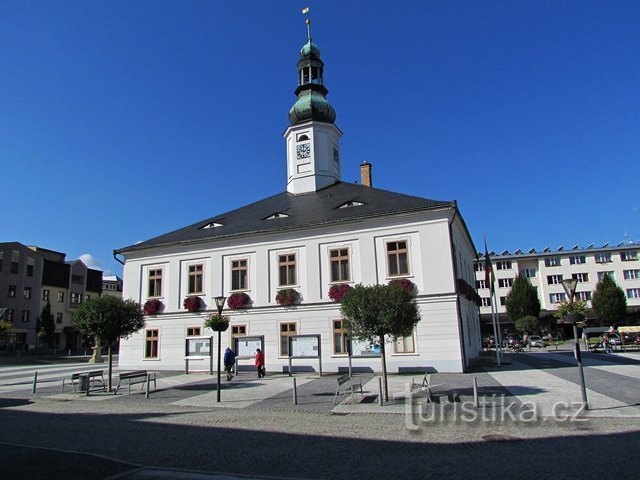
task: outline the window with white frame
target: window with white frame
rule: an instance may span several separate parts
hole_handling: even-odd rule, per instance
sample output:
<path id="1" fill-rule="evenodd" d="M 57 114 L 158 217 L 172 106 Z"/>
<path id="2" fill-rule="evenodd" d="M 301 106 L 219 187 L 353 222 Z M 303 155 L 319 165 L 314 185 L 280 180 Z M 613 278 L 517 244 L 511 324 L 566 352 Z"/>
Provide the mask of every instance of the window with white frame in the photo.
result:
<path id="1" fill-rule="evenodd" d="M 42 300 L 48 302 L 49 300 L 50 291 L 47 289 L 43 289 L 42 294 Z"/>
<path id="2" fill-rule="evenodd" d="M 200 294 L 204 293 L 203 280 L 203 276 L 204 266 L 201 262 L 200 264 L 192 264 L 188 266 L 188 290 L 187 292 L 189 295 Z"/>
<path id="3" fill-rule="evenodd" d="M 347 337 L 342 320 L 333 320 L 333 353 L 337 355 L 348 354 L 347 345 Z"/>
<path id="4" fill-rule="evenodd" d="M 501 306 L 505 306 L 506 305 L 506 301 L 507 297 L 506 296 L 502 296 L 499 298 L 500 304 Z"/>
<path id="5" fill-rule="evenodd" d="M 73 304 L 80 304 L 82 301 L 82 294 L 73 292 L 70 295 L 70 302 Z"/>
<path id="6" fill-rule="evenodd" d="M 598 280 L 599 282 L 602 281 L 603 277 L 606 275 L 607 275 L 609 279 L 615 280 L 615 273 L 612 271 L 603 271 L 597 273 Z"/>
<path id="7" fill-rule="evenodd" d="M 596 263 L 607 263 L 611 262 L 611 253 L 609 252 L 603 252 L 596 254 L 595 259 Z"/>
<path id="8" fill-rule="evenodd" d="M 549 295 L 550 303 L 554 303 L 552 304 L 559 303 L 565 301 L 566 297 L 566 293 L 552 293 L 550 294 Z"/>
<path id="9" fill-rule="evenodd" d="M 201 327 L 187 327 L 187 332 L 186 334 L 188 337 L 199 336 L 201 335 Z"/>
<path id="10" fill-rule="evenodd" d="M 9 285 L 8 290 L 8 295 L 10 298 L 14 298 L 16 297 L 17 287 L 16 285 Z"/>
<path id="11" fill-rule="evenodd" d="M 248 261 L 245 257 L 245 259 L 239 259 L 231 260 L 231 291 L 246 290 L 248 287 Z"/>
<path id="12" fill-rule="evenodd" d="M 27 276 L 32 277 L 33 277 L 34 273 L 34 259 L 31 257 L 27 257 L 27 261 L 26 272 Z"/>
<path id="13" fill-rule="evenodd" d="M 573 273 L 572 276 L 572 278 L 578 280 L 578 282 L 585 283 L 589 282 L 589 277 L 588 273 Z"/>
<path id="14" fill-rule="evenodd" d="M 548 275 L 547 278 L 547 283 L 551 285 L 560 284 L 562 283 L 563 277 L 562 275 Z"/>
<path id="15" fill-rule="evenodd" d="M 159 329 L 150 329 L 146 330 L 145 339 L 145 359 L 157 359 L 159 351 Z"/>
<path id="16" fill-rule="evenodd" d="M 32 288 L 30 287 L 26 287 L 24 288 L 23 297 L 26 299 L 30 299 L 31 297 L 32 292 Z"/>
<path id="17" fill-rule="evenodd" d="M 476 261 L 474 266 L 474 270 L 480 272 L 484 271 L 484 260 L 482 259 L 480 259 Z"/>
<path id="18" fill-rule="evenodd" d="M 511 278 L 502 278 L 498 280 L 499 287 L 502 288 L 507 288 L 512 286 L 513 284 L 513 279 Z"/>
<path id="19" fill-rule="evenodd" d="M 280 323 L 280 356 L 289 356 L 289 337 L 296 335 L 297 330 L 295 322 L 290 322 L 286 323 Z"/>
<path id="20" fill-rule="evenodd" d="M 545 260 L 545 266 L 547 267 L 551 267 L 560 266 L 561 264 L 561 258 L 559 257 L 546 257 Z"/>
<path id="21" fill-rule="evenodd" d="M 29 322 L 30 316 L 30 311 L 28 310 L 22 310 L 22 314 L 21 321 L 27 323 L 25 322 Z"/>
<path id="22" fill-rule="evenodd" d="M 490 298 L 486 297 L 482 297 L 481 300 L 481 306 L 484 307 L 489 307 L 490 305 Z"/>
<path id="23" fill-rule="evenodd" d="M 409 263 L 407 241 L 403 240 L 404 241 L 395 241 L 387 242 L 386 245 L 388 276 L 391 277 L 409 275 Z"/>
<path id="24" fill-rule="evenodd" d="M 640 277 L 640 270 L 636 269 L 634 270 L 624 270 L 623 272 L 625 281 L 626 280 L 632 280 L 639 279 Z"/>
<path id="25" fill-rule="evenodd" d="M 162 297 L 163 269 L 161 268 L 153 268 L 148 270 L 148 298 L 155 298 Z"/>
<path id="26" fill-rule="evenodd" d="M 65 294 L 65 292 L 63 291 L 58 291 L 57 297 L 57 301 L 60 303 L 64 302 Z"/>
<path id="27" fill-rule="evenodd" d="M 622 261 L 629 261 L 638 260 L 638 252 L 634 250 L 630 251 L 624 251 L 620 253 L 620 257 Z"/>
<path id="28" fill-rule="evenodd" d="M 395 338 L 394 347 L 394 353 L 400 354 L 403 353 L 415 353 L 415 347 L 413 333 L 408 336 Z"/>
<path id="29" fill-rule="evenodd" d="M 569 260 L 571 265 L 584 264 L 586 263 L 586 257 L 583 255 L 573 255 L 575 256 L 571 256 Z"/>
<path id="30" fill-rule="evenodd" d="M 351 281 L 349 255 L 349 248 L 340 248 L 338 249 L 332 249 L 329 251 L 330 267 L 330 282 L 346 282 Z"/>
<path id="31" fill-rule="evenodd" d="M 631 299 L 635 299 L 640 298 L 640 288 L 632 288 L 626 290 L 627 296 L 627 298 Z"/>
<path id="32" fill-rule="evenodd" d="M 487 288 L 486 285 L 486 281 L 484 280 L 477 280 L 476 283 L 476 289 L 482 289 Z"/>
<path id="33" fill-rule="evenodd" d="M 295 253 L 278 254 L 279 281 L 278 286 L 292 286 L 297 284 L 297 261 Z"/>
<path id="34" fill-rule="evenodd" d="M 63 323 L 63 314 L 62 312 L 58 312 L 57 314 L 56 312 L 56 324 L 60 324 Z"/>
<path id="35" fill-rule="evenodd" d="M 232 338 L 246 336 L 247 332 L 247 326 L 245 325 L 233 325 L 231 328 L 231 334 Z"/>
<path id="36" fill-rule="evenodd" d="M 536 276 L 536 269 L 534 268 L 525 268 L 520 271 L 521 276 L 528 278 L 535 278 Z"/>
<path id="37" fill-rule="evenodd" d="M 507 270 L 512 269 L 512 262 L 509 260 L 504 260 L 496 262 L 496 269 L 499 270 Z"/>
<path id="38" fill-rule="evenodd" d="M 578 299 L 583 301 L 587 301 L 591 300 L 592 294 L 590 291 L 585 291 L 583 292 L 576 292 L 575 294 Z"/>

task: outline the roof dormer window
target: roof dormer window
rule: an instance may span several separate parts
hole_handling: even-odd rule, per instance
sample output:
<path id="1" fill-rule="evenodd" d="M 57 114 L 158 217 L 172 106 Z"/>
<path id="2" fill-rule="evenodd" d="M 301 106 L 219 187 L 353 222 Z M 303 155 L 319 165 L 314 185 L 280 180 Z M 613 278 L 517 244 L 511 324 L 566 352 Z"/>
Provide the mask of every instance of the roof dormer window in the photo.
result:
<path id="1" fill-rule="evenodd" d="M 217 222 L 211 222 L 207 224 L 199 228 L 203 229 L 206 229 L 215 228 L 223 226 L 223 225 Z"/>
<path id="2" fill-rule="evenodd" d="M 348 201 L 338 207 L 338 208 L 342 209 L 343 208 L 347 208 L 359 206 L 363 206 L 364 204 L 364 203 L 356 201 Z"/>
<path id="3" fill-rule="evenodd" d="M 266 220 L 269 220 L 283 218 L 288 218 L 289 216 L 289 215 L 285 213 L 277 212 L 267 217 Z"/>

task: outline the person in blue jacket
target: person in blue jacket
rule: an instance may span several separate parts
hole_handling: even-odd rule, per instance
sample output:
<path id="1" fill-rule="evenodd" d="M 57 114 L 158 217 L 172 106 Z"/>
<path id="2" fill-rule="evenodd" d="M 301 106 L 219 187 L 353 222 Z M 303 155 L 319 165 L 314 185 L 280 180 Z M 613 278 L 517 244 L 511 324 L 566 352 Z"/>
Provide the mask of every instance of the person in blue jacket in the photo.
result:
<path id="1" fill-rule="evenodd" d="M 235 355 L 233 351 L 230 347 L 227 347 L 224 353 L 224 359 L 223 357 L 224 366 L 225 374 L 226 372 L 227 381 L 231 381 L 233 377 L 232 372 L 233 367 L 235 363 Z"/>

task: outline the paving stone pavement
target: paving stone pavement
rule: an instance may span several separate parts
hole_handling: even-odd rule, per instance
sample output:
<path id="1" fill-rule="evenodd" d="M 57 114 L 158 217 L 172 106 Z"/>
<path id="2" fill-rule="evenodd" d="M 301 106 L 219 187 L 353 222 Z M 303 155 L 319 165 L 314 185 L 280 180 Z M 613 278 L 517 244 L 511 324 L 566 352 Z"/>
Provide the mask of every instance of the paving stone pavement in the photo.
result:
<path id="1" fill-rule="evenodd" d="M 202 374 L 160 373 L 157 390 L 146 400 L 142 390 L 116 395 L 98 392 L 89 396 L 60 392 L 60 379 L 83 364 L 29 368 L 0 366 L 0 406 L 2 479 L 153 479 L 322 478 L 385 477 L 430 478 L 441 474 L 451 478 L 534 478 L 627 478 L 640 467 L 636 452 L 640 439 L 640 355 L 585 355 L 585 373 L 591 409 L 575 421 L 554 419 L 551 409 L 554 402 L 580 399 L 575 363 L 570 353 L 543 351 L 511 355 L 511 364 L 498 368 L 489 367 L 470 374 L 432 374 L 432 382 L 438 384 L 435 404 L 419 398 L 413 403 L 406 403 L 407 387 L 413 376 L 389 376 L 390 401 L 381 408 L 378 404 L 378 376 L 360 375 L 365 391 L 352 405 L 350 396 L 341 397 L 339 405 L 333 406 L 336 376 L 297 375 L 298 405 L 293 405 L 292 377 L 274 374 L 260 380 L 245 373 L 222 385 L 222 404 L 216 404 L 215 378 Z M 585 468 L 596 458 L 615 458 L 606 470 Z M 476 377 L 484 406 L 473 408 L 472 377 Z M 33 368 L 43 369 L 44 383 L 31 394 Z M 539 411 L 533 421 L 518 416 L 527 410 L 527 403 L 535 403 Z M 461 408 L 471 406 L 466 414 Z"/>

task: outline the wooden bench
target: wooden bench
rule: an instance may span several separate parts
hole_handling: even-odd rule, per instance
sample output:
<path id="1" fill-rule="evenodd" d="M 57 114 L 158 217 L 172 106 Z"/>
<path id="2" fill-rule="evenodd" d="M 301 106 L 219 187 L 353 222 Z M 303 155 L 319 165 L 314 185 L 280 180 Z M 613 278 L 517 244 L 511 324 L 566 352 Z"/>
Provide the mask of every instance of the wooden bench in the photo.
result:
<path id="1" fill-rule="evenodd" d="M 131 394 L 131 385 L 141 383 L 143 389 L 148 382 L 153 382 L 155 391 L 157 389 L 156 378 L 156 372 L 148 372 L 145 370 L 140 371 L 124 372 L 119 374 L 119 378 L 118 383 L 114 391 L 114 395 L 116 395 L 123 382 L 126 382 L 128 387 L 128 393 Z"/>
<path id="2" fill-rule="evenodd" d="M 105 380 L 104 379 L 103 370 L 98 370 L 94 371 L 86 372 L 81 372 L 73 373 L 69 379 L 71 383 L 74 393 L 76 393 L 76 385 L 80 386 L 80 377 L 87 377 L 87 389 L 91 391 L 92 387 L 95 389 L 95 382 L 100 380 L 101 384 L 100 390 L 106 388 Z M 62 384 L 61 393 L 64 393 L 65 381 L 68 379 L 63 379 Z"/>
<path id="3" fill-rule="evenodd" d="M 410 387 L 410 393 L 412 397 L 416 395 L 424 393 L 426 396 L 428 402 L 433 402 L 433 394 L 432 389 L 436 387 L 442 386 L 444 384 L 437 384 L 435 385 L 431 383 L 431 374 L 425 373 L 423 377 L 421 382 L 416 382 L 413 378 Z"/>
<path id="4" fill-rule="evenodd" d="M 362 386 L 360 379 L 355 379 L 351 377 L 347 374 L 337 377 L 337 386 L 336 391 L 333 403 L 335 406 L 338 395 L 350 394 L 351 396 L 352 403 L 355 404 L 355 394 L 357 389 L 359 389 L 361 395 L 363 395 L 363 391 Z"/>

